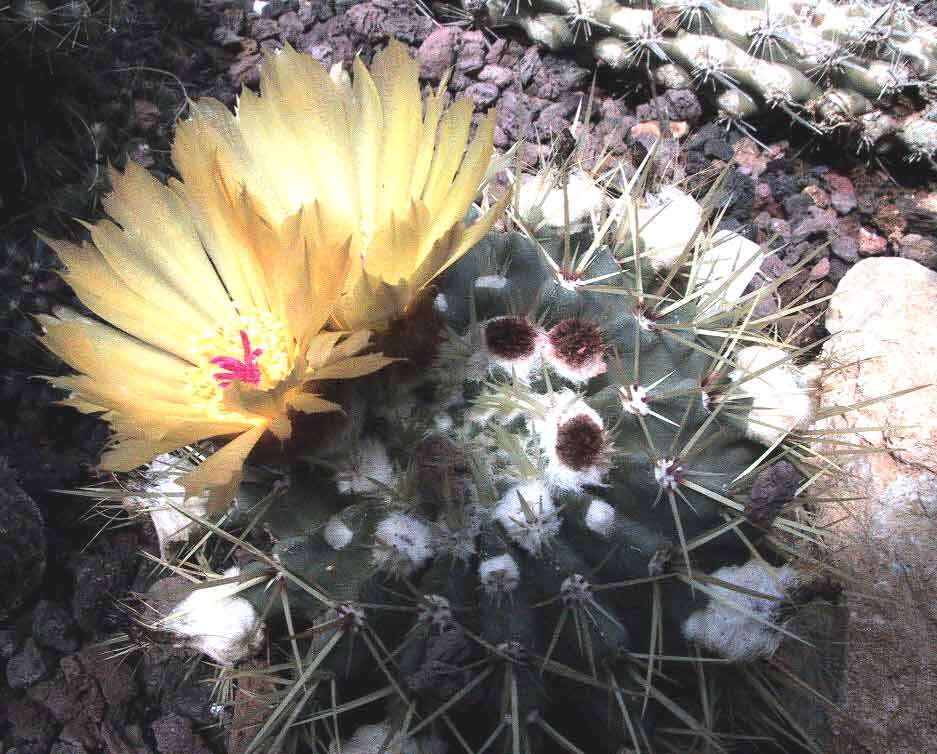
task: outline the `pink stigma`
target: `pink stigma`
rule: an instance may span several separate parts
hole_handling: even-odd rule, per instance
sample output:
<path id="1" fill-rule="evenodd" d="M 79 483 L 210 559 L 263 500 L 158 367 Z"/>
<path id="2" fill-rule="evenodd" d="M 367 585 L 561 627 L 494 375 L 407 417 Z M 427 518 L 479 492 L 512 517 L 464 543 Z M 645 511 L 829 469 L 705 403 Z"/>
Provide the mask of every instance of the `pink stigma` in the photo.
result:
<path id="1" fill-rule="evenodd" d="M 226 388 L 234 381 L 238 381 L 253 385 L 259 385 L 261 376 L 259 368 L 254 360 L 263 353 L 263 349 L 255 349 L 251 350 L 250 343 L 247 333 L 241 329 L 240 334 L 244 355 L 243 362 L 232 357 L 218 356 L 211 359 L 209 363 L 216 364 L 226 371 L 213 374 L 222 389 Z"/>

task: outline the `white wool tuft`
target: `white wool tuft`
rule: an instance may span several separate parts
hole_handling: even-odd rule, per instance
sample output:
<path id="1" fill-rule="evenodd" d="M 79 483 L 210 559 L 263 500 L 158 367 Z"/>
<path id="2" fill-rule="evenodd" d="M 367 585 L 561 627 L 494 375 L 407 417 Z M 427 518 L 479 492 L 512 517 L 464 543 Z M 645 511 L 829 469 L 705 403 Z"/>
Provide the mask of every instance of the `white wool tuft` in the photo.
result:
<path id="1" fill-rule="evenodd" d="M 648 392 L 644 387 L 639 384 L 620 387 L 619 390 L 621 397 L 623 410 L 630 414 L 645 416 L 650 413 L 650 408 L 648 400 Z"/>
<path id="2" fill-rule="evenodd" d="M 429 526 L 419 519 L 403 514 L 395 513 L 382 520 L 378 525 L 375 532 L 375 544 L 371 551 L 376 566 L 400 569 L 408 574 L 421 567 L 434 555 L 435 550 L 432 540 L 432 532 Z"/>
<path id="3" fill-rule="evenodd" d="M 256 653 L 260 647 L 264 636 L 263 622 L 251 603 L 236 594 L 241 587 L 240 583 L 234 582 L 195 590 L 178 604 L 158 627 L 182 638 L 184 645 L 198 650 L 222 665 L 231 665 Z M 241 571 L 235 566 L 224 572 L 223 577 L 236 577 Z"/>
<path id="4" fill-rule="evenodd" d="M 186 458 L 167 453 L 158 456 L 151 461 L 146 470 L 147 483 L 145 489 L 137 494 L 125 496 L 123 503 L 131 511 L 149 513 L 157 534 L 161 556 L 166 559 L 174 546 L 184 544 L 200 526 L 177 509 L 182 509 L 197 517 L 207 516 L 207 494 L 185 498 L 185 490 L 178 482 L 179 478 L 195 469 L 196 465 Z"/>
<path id="5" fill-rule="evenodd" d="M 549 492 L 542 482 L 535 480 L 510 489 L 500 501 L 494 512 L 494 518 L 500 522 L 510 538 L 522 548 L 535 555 L 558 534 L 561 523 Z"/>
<path id="6" fill-rule="evenodd" d="M 439 312 L 443 313 L 447 312 L 449 307 L 447 297 L 442 293 L 438 293 L 434 300 L 434 308 Z"/>
<path id="7" fill-rule="evenodd" d="M 474 281 L 474 286 L 478 288 L 500 290 L 506 287 L 509 281 L 504 275 L 484 275 L 479 277 Z"/>
<path id="8" fill-rule="evenodd" d="M 746 436 L 769 446 L 789 431 L 808 427 L 813 422 L 816 412 L 818 391 L 815 378 L 802 369 L 787 361 L 741 384 L 733 395 L 750 397 L 754 402 L 745 428 Z M 784 358 L 787 353 L 781 349 L 771 346 L 750 346 L 740 350 L 735 357 L 737 368 L 730 373 L 731 380 L 738 382 L 748 374 L 757 372 Z"/>
<path id="9" fill-rule="evenodd" d="M 715 578 L 758 593 L 770 595 L 772 600 L 741 593 L 725 587 L 711 586 L 719 600 L 711 599 L 707 606 L 692 613 L 682 626 L 683 636 L 731 661 L 742 662 L 769 656 L 776 651 L 783 637 L 781 633 L 750 617 L 736 608 L 740 608 L 773 623 L 779 606 L 784 597 L 783 589 L 789 588 L 796 581 L 796 572 L 788 566 L 774 568 L 759 561 L 751 560 L 742 566 L 726 566 L 710 574 Z"/>
<path id="10" fill-rule="evenodd" d="M 327 523 L 323 532 L 323 536 L 327 544 L 334 549 L 340 550 L 347 546 L 353 539 L 353 532 L 337 515 L 331 517 Z"/>
<path id="11" fill-rule="evenodd" d="M 351 737 L 338 746 L 337 741 L 329 745 L 329 754 L 400 754 L 444 754 L 449 749 L 444 742 L 434 735 L 422 736 L 416 740 L 409 738 L 401 740 L 399 729 L 385 721 L 380 723 L 359 726 Z"/>
<path id="12" fill-rule="evenodd" d="M 585 524 L 588 529 L 602 537 L 607 537 L 611 534 L 615 521 L 615 509 L 609 504 L 601 499 L 595 498 L 590 503 L 585 515 Z"/>
<path id="13" fill-rule="evenodd" d="M 337 482 L 337 486 L 340 493 L 345 494 L 380 495 L 383 491 L 382 486 L 393 486 L 395 479 L 394 469 L 383 443 L 376 438 L 368 437 L 361 442 L 353 460 L 352 468 L 343 472 Z"/>
<path id="14" fill-rule="evenodd" d="M 694 292 L 702 291 L 696 311 L 709 315 L 730 310 L 736 305 L 747 287 L 758 271 L 766 255 L 759 245 L 732 231 L 722 230 L 712 235 L 697 262 Z"/>
<path id="15" fill-rule="evenodd" d="M 602 353 L 598 353 L 578 367 L 572 366 L 557 354 L 551 343 L 547 342 L 543 356 L 546 362 L 558 375 L 572 383 L 580 385 L 606 372 L 607 366 Z"/>
<path id="16" fill-rule="evenodd" d="M 548 396 L 549 402 L 545 416 L 542 420 L 534 419 L 534 431 L 547 461 L 544 476 L 546 484 L 552 489 L 558 490 L 579 491 L 586 485 L 601 485 L 605 470 L 604 466 L 596 464 L 583 469 L 576 470 L 566 465 L 558 455 L 556 449 L 559 429 L 566 422 L 580 415 L 585 415 L 601 428 L 605 426 L 600 415 L 581 398 L 569 389 L 565 388 Z"/>
<path id="17" fill-rule="evenodd" d="M 558 172 L 552 167 L 533 175 L 523 175 L 520 180 L 517 201 L 518 213 L 528 226 L 536 230 L 543 228 L 563 228 L 566 220 L 563 191 Z M 600 213 L 606 201 L 605 192 L 591 177 L 580 169 L 573 169 L 567 176 L 567 199 L 569 224 L 572 228 L 586 223 L 592 215 Z"/>
<path id="18" fill-rule="evenodd" d="M 638 208 L 639 236 L 643 246 L 642 257 L 648 261 L 656 271 L 668 269 L 676 262 L 691 239 L 702 216 L 702 209 L 692 196 L 674 187 L 665 187 L 656 195 L 647 195 L 647 206 Z"/>
<path id="19" fill-rule="evenodd" d="M 512 592 L 517 588 L 520 578 L 520 571 L 517 563 L 513 557 L 508 554 L 504 554 L 481 561 L 479 565 L 479 578 L 482 586 L 487 594 L 493 595 Z"/>

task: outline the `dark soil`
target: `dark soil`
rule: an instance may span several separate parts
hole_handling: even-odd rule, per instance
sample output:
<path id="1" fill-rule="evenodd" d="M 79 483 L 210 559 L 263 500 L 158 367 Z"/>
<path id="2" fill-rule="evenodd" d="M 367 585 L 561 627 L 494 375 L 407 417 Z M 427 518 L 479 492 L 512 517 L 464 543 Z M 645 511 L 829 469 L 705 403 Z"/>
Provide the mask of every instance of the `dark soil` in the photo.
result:
<path id="1" fill-rule="evenodd" d="M 32 231 L 77 238 L 72 216 L 92 220 L 100 216 L 99 197 L 108 189 L 107 165 L 135 160 L 164 178 L 172 173 L 167 154 L 175 120 L 186 111 L 186 97 L 213 96 L 232 106 L 241 85 L 256 87 L 262 52 L 288 43 L 328 65 L 369 57 L 393 34 L 419 54 L 426 86 L 434 86 L 452 66 L 451 90 L 472 98 L 479 113 L 497 104 L 496 146 L 503 150 L 524 139 L 528 161 L 545 156 L 587 98 L 594 74 L 586 64 L 545 52 L 514 35 L 493 39 L 483 31 L 437 25 L 409 0 L 310 0 L 269 4 L 261 15 L 245 13 L 240 3 L 149 0 L 93 3 L 94 14 L 75 26 L 48 23 L 29 26 L 0 10 L 0 62 L 4 67 L 4 107 L 9 113 L 0 136 L 0 387 L 0 562 L 7 591 L 0 609 L 0 750 L 26 754 L 107 752 L 176 754 L 225 749 L 225 739 L 212 708 L 206 670 L 177 652 L 154 647 L 105 662 L 99 643 L 127 630 L 128 618 L 119 601 L 150 583 L 153 567 L 139 556 L 140 550 L 158 551 L 149 524 L 99 530 L 105 520 L 89 516 L 88 500 L 55 492 L 97 482 L 92 469 L 108 433 L 102 422 L 53 405 L 55 391 L 30 376 L 63 369 L 33 341 L 37 328 L 28 315 L 78 303 L 56 275 L 56 258 Z M 747 136 L 715 126 L 693 91 L 672 91 L 654 98 L 641 83 L 598 73 L 590 127 L 580 157 L 587 166 L 605 152 L 634 166 L 662 134 L 661 163 L 677 154 L 676 178 L 728 166 L 727 185 L 733 200 L 723 224 L 761 243 L 772 241 L 782 249 L 764 263 L 757 285 L 777 278 L 821 245 L 827 246 L 765 305 L 766 312 L 796 300 L 821 301 L 857 260 L 876 255 L 905 256 L 937 269 L 937 195 L 927 189 L 931 177 L 899 164 L 866 164 L 831 143 L 818 144 L 780 124 L 757 135 L 767 152 Z M 800 346 L 823 334 L 818 303 L 782 326 L 781 334 Z"/>

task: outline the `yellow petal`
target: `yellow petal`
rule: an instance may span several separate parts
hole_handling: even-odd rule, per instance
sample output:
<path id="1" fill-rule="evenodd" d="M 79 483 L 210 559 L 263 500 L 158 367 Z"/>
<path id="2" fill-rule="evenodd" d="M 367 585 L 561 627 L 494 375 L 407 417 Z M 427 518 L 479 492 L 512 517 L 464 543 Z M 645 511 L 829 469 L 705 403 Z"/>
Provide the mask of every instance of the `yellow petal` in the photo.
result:
<path id="1" fill-rule="evenodd" d="M 359 226 L 364 234 L 372 232 L 378 222 L 379 190 L 382 163 L 385 156 L 382 152 L 383 113 L 380 95 L 372 79 L 359 57 L 354 60 L 353 96 L 351 103 L 352 152 L 357 178 L 357 186 Z"/>
<path id="2" fill-rule="evenodd" d="M 343 337 L 344 333 L 332 331 L 319 333 L 311 339 L 305 357 L 306 362 L 309 369 L 315 369 L 323 365 L 328 362 L 335 347 L 338 341 Z"/>
<path id="3" fill-rule="evenodd" d="M 446 112 L 439 125 L 437 143 L 427 182 L 421 198 L 433 215 L 441 209 L 441 202 L 448 192 L 454 177 L 462 160 L 468 138 L 473 108 L 472 102 L 465 98 L 459 98 Z"/>
<path id="4" fill-rule="evenodd" d="M 178 313 L 146 301 L 129 287 L 112 269 L 97 249 L 87 242 L 80 247 L 67 242 L 43 238 L 56 252 L 66 268 L 61 276 L 73 289 L 81 302 L 101 318 L 130 334 L 161 349 L 191 361 L 197 357 L 193 347 L 193 340 L 185 335 L 189 330 L 189 325 L 178 317 Z"/>
<path id="5" fill-rule="evenodd" d="M 430 280 L 436 277 L 457 261 L 469 251 L 487 234 L 504 211 L 510 200 L 512 194 L 508 193 L 489 209 L 487 213 L 467 228 L 461 236 L 458 245 L 445 262 L 431 275 Z"/>
<path id="6" fill-rule="evenodd" d="M 240 435 L 210 456 L 195 469 L 179 479 L 179 483 L 184 487 L 186 498 L 200 495 L 205 492 L 209 494 L 207 505 L 209 513 L 216 512 L 225 508 L 234 497 L 243 474 L 243 465 L 247 457 L 266 430 L 266 425 L 259 425 Z"/>
<path id="7" fill-rule="evenodd" d="M 429 96 L 426 101 L 420 142 L 418 146 L 413 171 L 409 194 L 410 198 L 419 198 L 423 195 L 433 158 L 439 120 L 442 114 L 444 102 L 444 93 L 440 91 Z"/>
<path id="8" fill-rule="evenodd" d="M 147 463 L 160 454 L 174 450 L 180 446 L 170 442 L 162 442 L 147 440 L 139 440 L 127 439 L 119 442 L 116 446 L 102 454 L 98 469 L 102 471 L 117 472 L 129 472 Z"/>
<path id="9" fill-rule="evenodd" d="M 341 405 L 325 399 L 311 393 L 299 392 L 289 397 L 287 401 L 289 406 L 298 411 L 305 413 L 344 412 Z"/>
<path id="10" fill-rule="evenodd" d="M 201 243 L 188 208 L 176 193 L 161 184 L 141 166 L 129 159 L 123 174 L 112 169 L 110 177 L 113 189 L 102 201 L 105 211 L 121 227 L 133 250 L 137 266 L 128 269 L 130 285 L 145 286 L 145 280 L 139 277 L 139 269 L 144 268 L 168 282 L 181 298 L 208 318 L 225 316 L 231 309 L 231 303 Z M 141 292 L 146 298 L 148 291 L 144 288 Z M 106 256 L 109 250 L 101 249 Z"/>
<path id="11" fill-rule="evenodd" d="M 392 213 L 402 217 L 408 210 L 411 200 L 410 190 L 417 156 L 417 147 L 421 143 L 423 126 L 421 96 L 419 84 L 419 63 L 411 57 L 405 46 L 392 39 L 387 48 L 375 55 L 371 67 L 371 75 L 379 93 L 383 112 L 383 142 L 380 146 L 382 159 L 381 167 L 380 206 L 377 216 L 381 221 Z"/>
<path id="12" fill-rule="evenodd" d="M 459 222 L 467 211 L 479 189 L 491 160 L 493 145 L 494 113 L 491 112 L 479 123 L 475 137 L 465 154 L 457 176 L 442 200 L 442 205 L 433 215 L 433 224 L 429 236 L 432 240 L 446 232 L 454 223 Z"/>
<path id="13" fill-rule="evenodd" d="M 342 342 L 333 348 L 329 356 L 329 360 L 346 358 L 355 355 L 368 346 L 372 333 L 367 330 L 359 330 L 349 334 Z"/>
<path id="14" fill-rule="evenodd" d="M 74 369 L 101 381 L 120 381 L 128 379 L 141 386 L 141 401 L 149 397 L 166 400 L 178 400 L 186 394 L 189 363 L 133 338 L 107 324 L 59 311 L 60 317 L 70 316 L 69 320 L 42 315 L 36 318 L 46 330 L 40 341 Z"/>
<path id="15" fill-rule="evenodd" d="M 349 379 L 363 376 L 375 372 L 392 363 L 399 360 L 376 353 L 353 357 L 331 363 L 315 371 L 312 377 L 317 380 L 336 379 Z"/>
<path id="16" fill-rule="evenodd" d="M 406 280 L 418 264 L 422 246 L 429 235 L 432 221 L 426 208 L 422 203 L 413 202 L 406 214 L 400 216 L 390 215 L 388 223 L 375 232 L 364 262 L 364 269 L 370 274 L 383 280 L 392 285 Z"/>

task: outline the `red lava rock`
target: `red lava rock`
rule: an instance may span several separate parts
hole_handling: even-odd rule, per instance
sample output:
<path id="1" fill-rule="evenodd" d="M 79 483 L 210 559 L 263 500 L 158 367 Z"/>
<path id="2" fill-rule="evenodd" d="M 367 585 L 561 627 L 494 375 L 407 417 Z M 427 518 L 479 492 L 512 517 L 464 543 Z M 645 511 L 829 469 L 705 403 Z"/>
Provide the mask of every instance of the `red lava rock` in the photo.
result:
<path id="1" fill-rule="evenodd" d="M 848 178 L 832 171 L 829 171 L 824 174 L 823 179 L 831 193 L 841 192 L 854 194 L 855 190 L 852 181 Z"/>
<path id="2" fill-rule="evenodd" d="M 839 235 L 832 240 L 831 247 L 831 252 L 845 262 L 855 263 L 859 258 L 859 249 L 857 240 L 851 236 L 845 236 Z"/>
<path id="3" fill-rule="evenodd" d="M 859 229 L 858 242 L 858 251 L 860 256 L 877 256 L 886 253 L 888 245 L 888 241 L 883 237 L 872 231 L 863 227 Z"/>
<path id="4" fill-rule="evenodd" d="M 34 741 L 50 743 L 56 736 L 58 726 L 44 707 L 26 698 L 12 700 L 5 708 L 6 721 L 10 723 L 15 737 L 27 741 Z"/>
<path id="5" fill-rule="evenodd" d="M 469 74 L 479 72 L 485 65 L 486 48 L 484 37 L 481 31 L 470 31 L 462 33 L 455 66 L 455 70 L 463 74 Z"/>
<path id="6" fill-rule="evenodd" d="M 74 741 L 59 740 L 54 743 L 49 751 L 49 754 L 87 754 L 87 749 L 78 742 Z"/>
<path id="7" fill-rule="evenodd" d="M 549 137 L 557 136 L 568 126 L 579 103 L 579 98 L 575 96 L 569 96 L 558 102 L 550 104 L 543 108 L 538 117 L 537 126 L 541 135 Z"/>
<path id="8" fill-rule="evenodd" d="M 335 58 L 334 49 L 329 43 L 313 43 L 301 46 L 302 51 L 319 62 L 327 68 L 331 68 Z"/>
<path id="9" fill-rule="evenodd" d="M 787 220 L 779 219 L 772 219 L 769 224 L 769 227 L 771 234 L 779 237 L 786 242 L 791 240 L 792 236 L 792 232 L 790 224 Z"/>
<path id="10" fill-rule="evenodd" d="M 62 658 L 60 662 L 61 671 L 51 680 L 38 684 L 29 691 L 29 697 L 49 710 L 54 718 L 65 726 L 60 736 L 63 740 L 77 742 L 88 748 L 96 748 L 98 736 L 97 732 L 98 726 L 104 715 L 104 700 L 99 687 L 95 680 L 88 674 L 76 654 Z"/>
<path id="11" fill-rule="evenodd" d="M 259 82 L 259 65 L 261 61 L 261 54 L 255 54 L 253 55 L 248 55 L 235 61 L 228 69 L 228 76 L 233 86 L 237 87 L 246 86 L 256 86 Z"/>
<path id="12" fill-rule="evenodd" d="M 81 663 L 88 673 L 96 679 L 107 703 L 111 705 L 120 705 L 129 702 L 135 694 L 135 684 L 133 672 L 126 662 L 102 660 L 99 649 L 90 644 L 82 650 L 79 656 Z"/>
<path id="13" fill-rule="evenodd" d="M 844 192 L 834 192 L 830 197 L 831 204 L 838 213 L 843 215 L 847 214 L 857 207 L 857 200 L 854 193 Z"/>
<path id="14" fill-rule="evenodd" d="M 278 18 L 279 32 L 281 40 L 295 46 L 304 31 L 304 24 L 296 11 L 287 11 Z"/>
<path id="15" fill-rule="evenodd" d="M 816 206 L 822 209 L 827 209 L 830 205 L 830 196 L 818 186 L 812 185 L 807 187 L 802 191 L 811 198 Z"/>
<path id="16" fill-rule="evenodd" d="M 219 19 L 222 27 L 237 35 L 243 30 L 246 15 L 244 9 L 240 7 L 229 7 L 223 11 Z"/>
<path id="17" fill-rule="evenodd" d="M 809 275 L 809 280 L 819 280 L 827 276 L 830 271 L 830 261 L 826 256 L 817 262 L 810 270 Z"/>
<path id="18" fill-rule="evenodd" d="M 798 224 L 793 231 L 793 239 L 796 241 L 804 240 L 813 235 L 831 232 L 836 226 L 836 222 L 837 218 L 835 213 L 829 210 L 822 210 L 816 207 L 811 207 L 809 216 Z"/>
<path id="19" fill-rule="evenodd" d="M 631 127 L 629 131 L 630 138 L 635 141 L 640 141 L 643 143 L 650 136 L 652 140 L 660 138 L 662 133 L 660 123 L 655 121 L 646 121 L 648 122 L 638 123 Z M 687 123 L 680 121 L 668 123 L 667 129 L 671 137 L 677 139 L 684 137 L 688 133 L 689 128 Z"/>
<path id="20" fill-rule="evenodd" d="M 504 36 L 494 41 L 488 51 L 485 57 L 485 62 L 488 64 L 498 64 L 502 62 L 501 59 L 508 46 L 508 40 Z"/>
<path id="21" fill-rule="evenodd" d="M 901 238 L 897 248 L 899 256 L 915 261 L 931 269 L 937 269 L 937 245 L 932 238 L 927 238 L 918 234 L 907 234 Z"/>
<path id="22" fill-rule="evenodd" d="M 830 196 L 830 204 L 838 213 L 843 215 L 847 214 L 857 207 L 857 201 L 854 185 L 850 179 L 846 177 L 830 171 L 824 174 L 823 179 L 829 190 Z"/>
<path id="23" fill-rule="evenodd" d="M 473 100 L 475 105 L 475 110 L 482 111 L 488 109 L 498 98 L 500 92 L 497 86 L 491 83 L 483 82 L 476 82 L 466 88 L 465 94 Z"/>
<path id="24" fill-rule="evenodd" d="M 160 112 L 157 106 L 151 102 L 141 99 L 134 100 L 134 117 L 136 125 L 142 131 L 149 131 L 153 129 L 159 124 Z"/>
<path id="25" fill-rule="evenodd" d="M 365 2 L 354 5 L 347 10 L 344 17 L 352 32 L 359 37 L 370 39 L 373 35 L 381 33 L 386 14 L 372 3 Z"/>
<path id="26" fill-rule="evenodd" d="M 420 74 L 422 78 L 434 81 L 439 81 L 447 70 L 455 63 L 456 32 L 452 27 L 442 26 L 431 32 L 421 45 L 418 51 L 418 56 L 421 66 Z"/>
<path id="27" fill-rule="evenodd" d="M 499 148 L 506 147 L 520 139 L 529 125 L 531 117 L 527 97 L 512 90 L 508 90 L 502 93 L 497 114 L 498 118 L 495 133 L 495 143 Z"/>
<path id="28" fill-rule="evenodd" d="M 236 50 L 242 46 L 244 38 L 228 29 L 223 26 L 217 26 L 212 33 L 212 40 L 221 47 L 227 50 Z"/>
<path id="29" fill-rule="evenodd" d="M 770 184 L 764 182 L 756 183 L 755 192 L 755 206 L 758 207 L 762 206 L 773 200 L 773 194 Z"/>
<path id="30" fill-rule="evenodd" d="M 890 202 L 882 202 L 878 207 L 873 217 L 873 221 L 877 228 L 883 232 L 889 240 L 897 241 L 906 232 L 906 222 L 897 206 Z"/>
<path id="31" fill-rule="evenodd" d="M 153 722 L 151 727 L 155 738 L 158 751 L 162 754 L 208 754 L 209 750 L 200 736 L 193 731 L 191 722 L 177 714 L 169 714 Z"/>
<path id="32" fill-rule="evenodd" d="M 740 172 L 744 173 L 756 180 L 763 174 L 767 166 L 769 157 L 765 155 L 761 147 L 748 137 L 743 137 L 735 144 L 733 160 Z"/>
<path id="33" fill-rule="evenodd" d="M 270 18 L 264 18 L 262 17 L 254 21 L 250 26 L 250 37 L 258 42 L 268 39 L 275 38 L 279 32 L 279 25 L 277 20 Z"/>
<path id="34" fill-rule="evenodd" d="M 529 84 L 533 77 L 539 69 L 542 63 L 538 48 L 534 45 L 527 49 L 521 59 L 518 66 L 518 75 L 521 85 L 525 87 Z"/>
<path id="35" fill-rule="evenodd" d="M 510 85 L 514 80 L 514 73 L 512 69 L 503 66 L 492 64 L 487 64 L 480 72 L 478 76 L 479 80 L 484 82 L 488 82 L 496 86 L 500 89 Z"/>
<path id="36" fill-rule="evenodd" d="M 413 0 L 372 0 L 375 4 L 384 7 L 386 11 L 379 32 L 370 37 L 372 41 L 382 41 L 388 37 L 393 38 L 411 45 L 417 45 L 424 41 L 436 26 L 428 16 L 418 11 Z"/>

